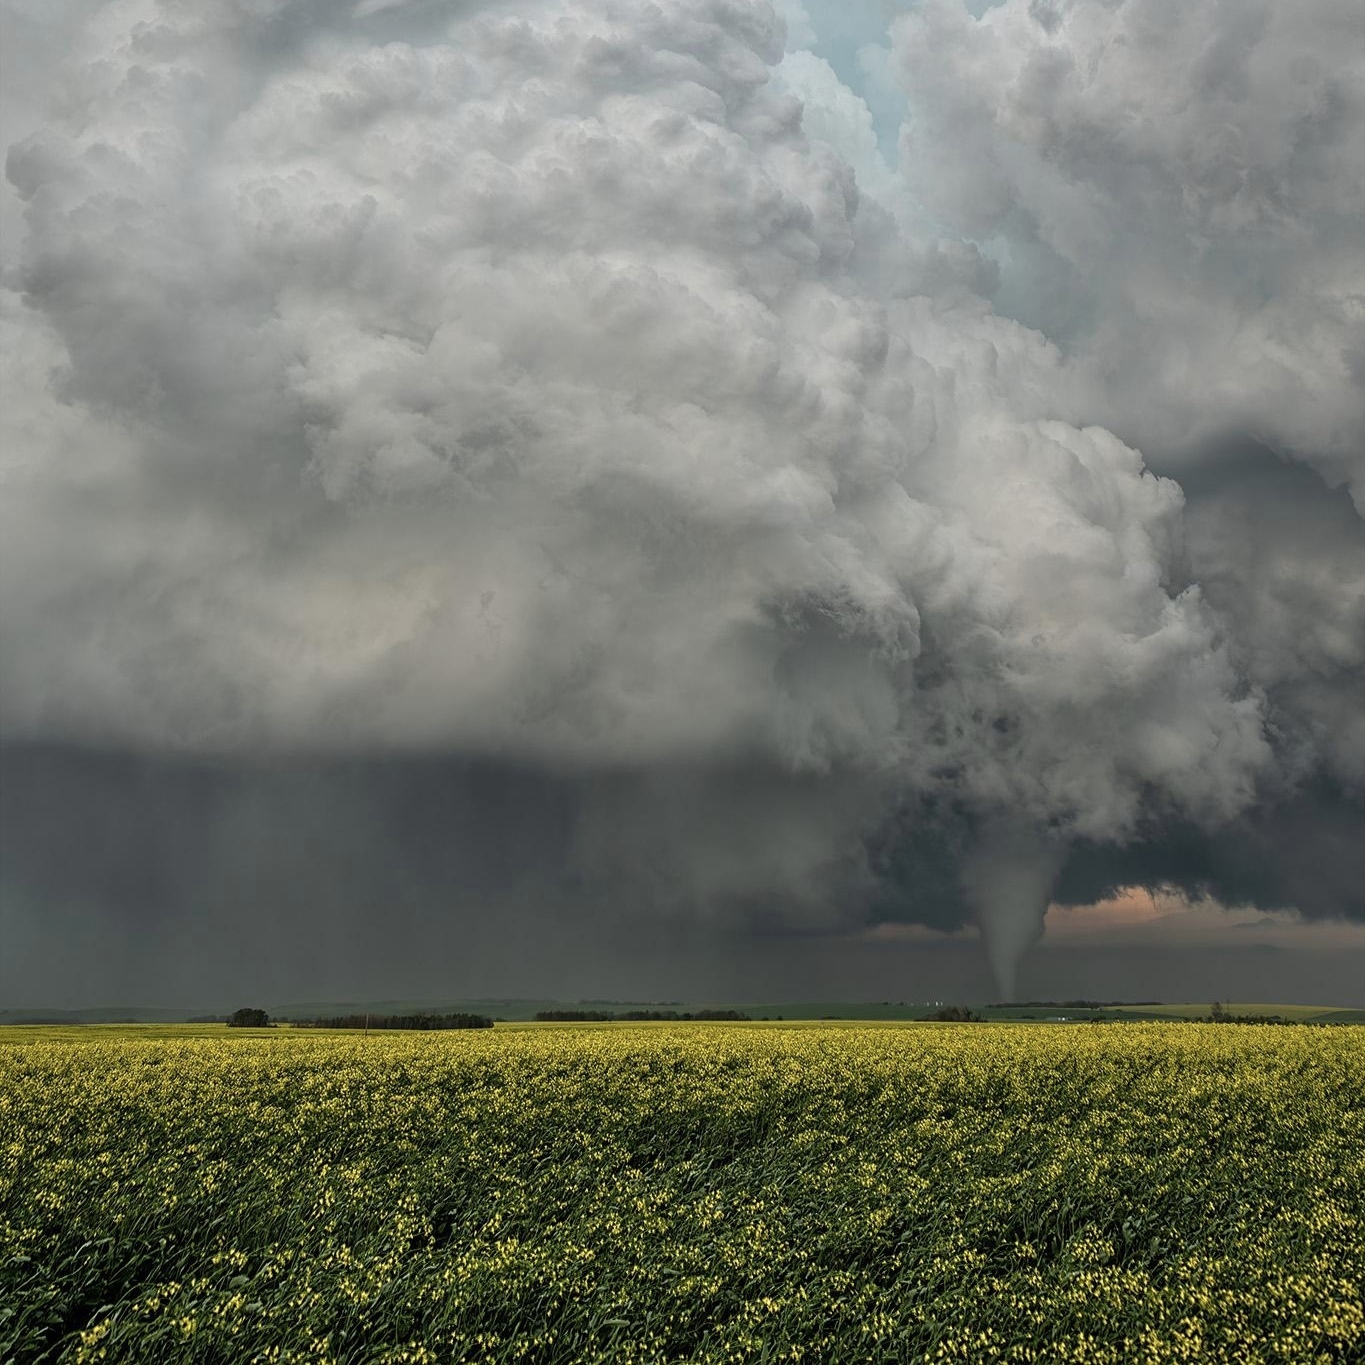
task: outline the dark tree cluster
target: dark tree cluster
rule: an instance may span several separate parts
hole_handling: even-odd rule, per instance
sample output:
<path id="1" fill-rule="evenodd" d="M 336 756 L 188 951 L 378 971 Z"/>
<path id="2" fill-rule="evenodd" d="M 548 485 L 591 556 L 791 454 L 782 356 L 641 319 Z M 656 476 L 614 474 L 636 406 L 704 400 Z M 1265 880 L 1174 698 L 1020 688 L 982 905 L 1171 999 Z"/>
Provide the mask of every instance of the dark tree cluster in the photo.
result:
<path id="1" fill-rule="evenodd" d="M 271 1026 L 268 1013 L 264 1009 L 250 1008 L 239 1008 L 227 1020 L 228 1027 L 253 1028 L 263 1028 Z"/>
<path id="2" fill-rule="evenodd" d="M 1233 1014 L 1222 1002 L 1214 1001 L 1211 1006 L 1210 1013 L 1197 1022 L 1229 1024 L 1255 1024 L 1296 1025 L 1315 1022 L 1291 1019 L 1287 1019 L 1280 1015 L 1262 1014 Z"/>
<path id="3" fill-rule="evenodd" d="M 928 1021 L 947 1022 L 984 1022 L 983 1016 L 967 1007 L 958 1005 L 949 1005 L 940 1008 L 925 1016 Z"/>

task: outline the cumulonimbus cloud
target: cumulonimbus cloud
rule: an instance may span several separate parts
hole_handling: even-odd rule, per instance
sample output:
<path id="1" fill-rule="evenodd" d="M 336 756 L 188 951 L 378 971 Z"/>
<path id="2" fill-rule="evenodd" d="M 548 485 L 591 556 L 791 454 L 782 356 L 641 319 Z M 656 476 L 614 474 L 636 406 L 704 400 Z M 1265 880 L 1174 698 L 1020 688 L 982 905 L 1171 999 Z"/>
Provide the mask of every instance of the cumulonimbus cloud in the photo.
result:
<path id="1" fill-rule="evenodd" d="M 1029 846 L 1040 878 L 1023 919 L 1037 923 L 1067 845 L 1122 846 L 1168 818 L 1215 827 L 1251 811 L 1279 769 L 1264 685 L 1241 661 L 1236 614 L 1211 605 L 1190 567 L 1183 491 L 1086 412 L 1095 385 L 1088 367 L 972 293 L 972 249 L 910 240 L 826 140 L 808 138 L 791 84 L 771 80 L 785 35 L 767 4 L 738 0 L 354 10 L 273 2 L 188 12 L 149 0 L 118 0 L 91 19 L 39 130 L 10 149 L 7 175 L 26 205 L 27 233 L 6 314 L 16 384 L 8 410 L 0 692 L 11 741 L 69 740 L 204 753 L 437 751 L 585 776 L 573 875 L 653 883 L 711 906 L 763 895 L 822 904 L 878 881 L 867 841 L 928 807 L 987 841 L 966 866 L 1016 866 Z M 1339 460 L 1338 418 L 1298 418 L 1277 403 L 1286 440 Z M 974 132 L 992 205 L 1018 187 Z M 969 173 L 940 196 L 972 223 L 997 209 L 971 207 Z M 937 8 L 900 35 L 912 55 L 919 32 L 960 34 Z"/>
<path id="2" fill-rule="evenodd" d="M 1359 513 L 1365 477 L 1365 180 L 1359 170 L 1365 151 L 1364 57 L 1353 5 L 1317 0 L 1288 12 L 1271 4 L 1171 8 L 1157 0 L 1101 4 L 1008 1 L 975 16 L 955 0 L 930 0 L 892 25 L 893 47 L 914 116 L 902 128 L 902 171 L 924 202 L 993 255 L 1001 271 L 996 304 L 1056 332 L 1077 377 L 1075 419 L 1102 422 L 1138 444 L 1156 468 L 1180 478 L 1189 500 L 1183 528 L 1187 571 L 1226 626 L 1237 671 L 1265 695 L 1278 761 L 1269 785 L 1279 796 L 1320 771 L 1357 799 L 1365 786 L 1365 569 Z M 1267 451 L 1312 469 L 1312 476 L 1276 462 Z"/>

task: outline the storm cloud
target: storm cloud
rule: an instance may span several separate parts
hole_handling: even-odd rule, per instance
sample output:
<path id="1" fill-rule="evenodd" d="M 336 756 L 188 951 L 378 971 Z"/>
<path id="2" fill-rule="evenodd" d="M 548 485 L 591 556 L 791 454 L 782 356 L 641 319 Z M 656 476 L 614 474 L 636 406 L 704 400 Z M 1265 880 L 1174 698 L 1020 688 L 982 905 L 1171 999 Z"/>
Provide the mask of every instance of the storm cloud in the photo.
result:
<path id="1" fill-rule="evenodd" d="M 1200 9 L 1163 28 L 1152 4 L 917 8 L 887 35 L 909 110 L 896 174 L 882 161 L 869 110 L 762 0 L 520 4 L 117 3 L 65 17 L 70 42 L 26 107 L 5 167 L 25 228 L 6 260 L 0 679 L 5 760 L 5 913 L 39 962 L 54 906 L 86 905 L 111 937 L 212 921 L 245 900 L 284 936 L 367 918 L 369 950 L 477 897 L 482 937 L 531 913 L 781 936 L 899 921 L 983 927 L 1003 990 L 1051 901 L 1163 883 L 1317 917 L 1365 914 L 1353 841 L 1364 771 L 1365 583 L 1358 517 L 1362 322 L 1351 159 L 1365 150 L 1341 11 L 1320 2 L 1289 20 Z M 1265 834 L 1298 818 L 1324 851 L 1313 878 Z"/>

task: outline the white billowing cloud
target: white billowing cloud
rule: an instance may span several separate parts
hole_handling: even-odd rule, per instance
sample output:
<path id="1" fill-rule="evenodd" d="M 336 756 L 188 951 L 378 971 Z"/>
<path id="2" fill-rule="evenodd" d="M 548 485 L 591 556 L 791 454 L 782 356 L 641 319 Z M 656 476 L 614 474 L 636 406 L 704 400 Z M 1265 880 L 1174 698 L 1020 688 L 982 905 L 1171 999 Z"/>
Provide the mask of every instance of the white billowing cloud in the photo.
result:
<path id="1" fill-rule="evenodd" d="M 690 801 L 598 802 L 585 818 L 577 853 L 586 869 L 610 865 L 623 827 L 667 883 L 688 863 L 698 900 L 825 886 L 899 794 L 923 791 L 1010 829 L 1010 849 L 982 865 L 1009 865 L 1022 828 L 1121 841 L 1153 810 L 1218 822 L 1249 805 L 1269 761 L 1261 704 L 1197 586 L 1180 582 L 1182 493 L 1103 427 L 1079 424 L 1078 374 L 1040 334 L 997 316 L 971 291 L 972 250 L 899 248 L 893 219 L 862 195 L 850 161 L 877 154 L 868 119 L 809 61 L 782 52 L 782 24 L 759 0 L 561 1 L 450 17 L 406 40 L 286 3 L 189 11 L 153 0 L 118 0 L 92 19 L 43 128 L 9 151 L 9 177 L 27 206 L 18 304 L 7 303 L 13 390 L 5 406 L 1 690 L 7 733 L 201 749 L 439 749 L 591 771 L 688 771 Z M 728 775 L 740 766 L 781 776 L 787 795 L 727 804 Z"/>
<path id="2" fill-rule="evenodd" d="M 861 190 L 884 200 L 901 193 L 891 167 L 886 164 L 880 152 L 871 111 L 863 99 L 841 81 L 827 60 L 808 50 L 787 52 L 777 70 L 777 81 L 801 102 L 803 129 L 809 139 L 831 146 L 854 171 Z"/>
<path id="3" fill-rule="evenodd" d="M 1106 395 L 1112 422 L 1145 446 L 1180 452 L 1232 427 L 1311 462 L 1333 486 L 1348 483 L 1359 503 L 1365 492 L 1365 240 L 1360 231 L 1365 202 L 1365 55 L 1359 8 L 1352 0 L 1316 0 L 1290 7 L 1263 0 L 1243 4 L 1173 5 L 1163 0 L 1005 0 L 975 18 L 960 0 L 931 0 L 895 22 L 894 44 L 915 114 L 903 132 L 903 165 L 917 196 L 972 238 L 995 240 L 1006 264 L 1006 290 L 1022 315 L 1074 328 L 1077 346 Z"/>
<path id="4" fill-rule="evenodd" d="M 773 7 L 784 22 L 786 30 L 785 46 L 788 52 L 807 50 L 816 44 L 817 36 L 809 14 L 801 0 L 774 0 Z"/>

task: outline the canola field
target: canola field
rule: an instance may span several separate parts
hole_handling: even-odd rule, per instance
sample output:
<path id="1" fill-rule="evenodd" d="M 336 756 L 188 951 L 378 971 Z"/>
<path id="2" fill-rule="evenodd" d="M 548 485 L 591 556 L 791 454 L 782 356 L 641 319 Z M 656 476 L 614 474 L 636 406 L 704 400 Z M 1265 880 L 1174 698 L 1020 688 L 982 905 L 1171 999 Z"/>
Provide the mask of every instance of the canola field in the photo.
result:
<path id="1" fill-rule="evenodd" d="M 1140 1024 L 1095 1026 L 757 1027 L 715 1025 L 517 1029 L 455 1034 L 336 1036 L 278 1032 L 236 1037 L 0 1036 L 0 1362 L 205 1362 L 713 1362 L 1112 1361 L 1345 1362 L 1365 1359 L 1365 1030 Z"/>

